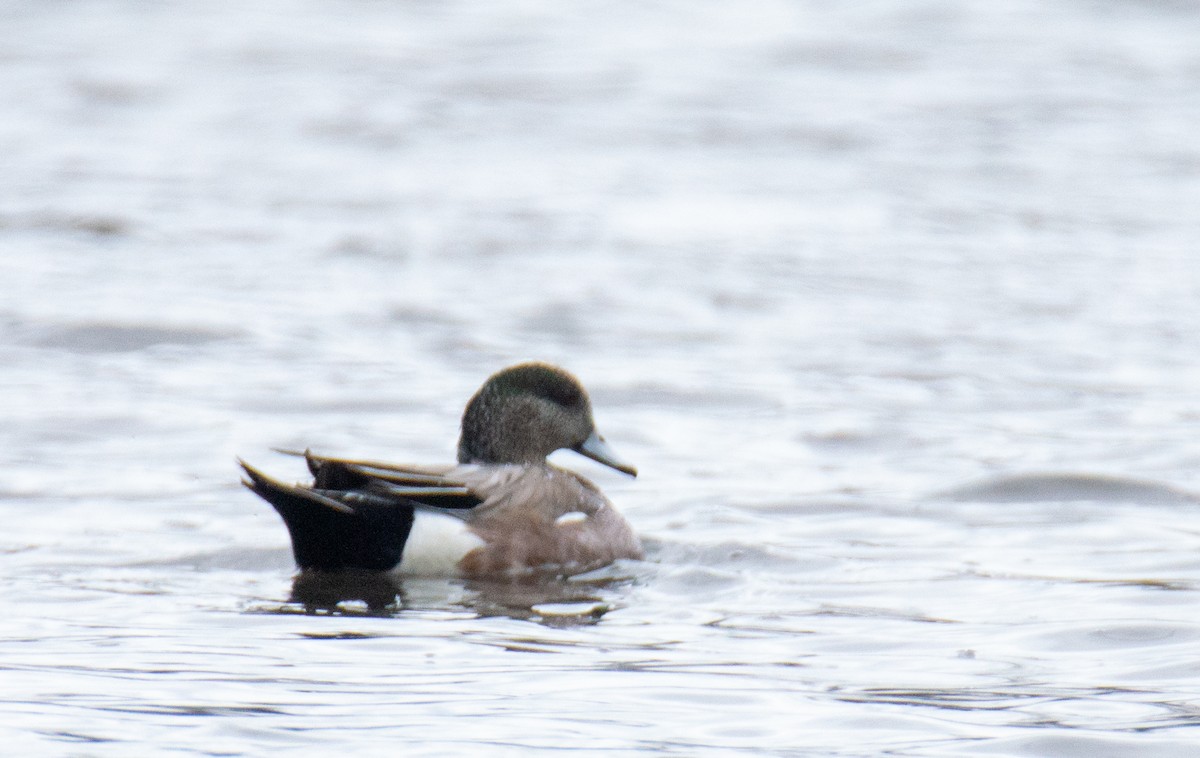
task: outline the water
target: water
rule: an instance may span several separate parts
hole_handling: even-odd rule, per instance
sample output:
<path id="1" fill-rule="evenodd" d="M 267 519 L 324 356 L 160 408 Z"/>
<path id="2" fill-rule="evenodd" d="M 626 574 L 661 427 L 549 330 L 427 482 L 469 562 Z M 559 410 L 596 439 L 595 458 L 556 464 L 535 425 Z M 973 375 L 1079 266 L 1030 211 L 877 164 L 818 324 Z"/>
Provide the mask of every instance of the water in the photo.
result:
<path id="1" fill-rule="evenodd" d="M 1200 11 L 1188 2 L 964 3 L 633 3 L 575 6 L 445 3 L 12 3 L 0 4 L 0 379 L 1 563 L 7 611 L 0 623 L 0 733 L 13 754 L 377 754 L 622 754 L 1191 756 L 1200 722 L 1198 464 L 1200 164 Z M 272 511 L 238 486 L 235 455 L 290 478 L 301 472 L 271 446 L 422 462 L 450 459 L 462 404 L 489 372 L 528 357 L 563 363 L 590 387 L 602 432 L 643 474 L 634 482 L 567 454 L 560 461 L 594 477 L 646 538 L 651 556 L 580 582 L 523 587 L 428 580 L 405 583 L 402 601 L 382 612 L 361 601 L 311 616 L 293 602 L 286 532 Z"/>

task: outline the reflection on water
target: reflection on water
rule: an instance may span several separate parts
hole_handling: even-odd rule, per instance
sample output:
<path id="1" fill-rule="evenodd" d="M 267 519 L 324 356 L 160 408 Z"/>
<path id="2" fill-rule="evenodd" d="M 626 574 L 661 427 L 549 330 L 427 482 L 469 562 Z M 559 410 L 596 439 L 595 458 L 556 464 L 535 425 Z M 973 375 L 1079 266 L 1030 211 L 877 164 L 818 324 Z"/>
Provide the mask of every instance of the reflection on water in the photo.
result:
<path id="1" fill-rule="evenodd" d="M 291 604 L 261 612 L 351 615 L 398 616 L 410 609 L 465 609 L 482 618 L 496 616 L 558 626 L 598 623 L 611 608 L 613 589 L 629 583 L 629 578 L 617 577 L 556 579 L 540 578 L 501 580 L 403 578 L 379 572 L 347 570 L 334 572 L 307 571 L 297 574 L 292 585 Z M 601 593 L 610 590 L 608 599 Z"/>

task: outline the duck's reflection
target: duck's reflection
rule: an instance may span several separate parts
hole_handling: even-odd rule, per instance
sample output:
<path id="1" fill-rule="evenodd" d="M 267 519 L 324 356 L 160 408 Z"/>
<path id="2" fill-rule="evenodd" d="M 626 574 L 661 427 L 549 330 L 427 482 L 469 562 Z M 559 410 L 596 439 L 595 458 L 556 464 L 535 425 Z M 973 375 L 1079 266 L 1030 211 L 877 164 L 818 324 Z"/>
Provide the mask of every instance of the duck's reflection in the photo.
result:
<path id="1" fill-rule="evenodd" d="M 305 571 L 298 574 L 293 581 L 291 602 L 301 604 L 310 612 L 350 612 L 356 604 L 365 604 L 368 612 L 373 615 L 384 614 L 403 606 L 403 587 L 389 575 L 374 571 L 345 570 L 335 572 Z"/>
<path id="2" fill-rule="evenodd" d="M 630 581 L 628 576 L 607 575 L 584 579 L 528 578 L 504 580 L 429 579 L 403 579 L 379 572 L 346 570 L 335 572 L 305 571 L 294 577 L 290 602 L 302 606 L 306 614 L 393 616 L 411 610 L 465 610 L 482 617 L 507 617 L 558 626 L 588 625 L 598 622 L 612 607 L 612 590 Z M 280 612 L 298 612 L 294 607 Z"/>

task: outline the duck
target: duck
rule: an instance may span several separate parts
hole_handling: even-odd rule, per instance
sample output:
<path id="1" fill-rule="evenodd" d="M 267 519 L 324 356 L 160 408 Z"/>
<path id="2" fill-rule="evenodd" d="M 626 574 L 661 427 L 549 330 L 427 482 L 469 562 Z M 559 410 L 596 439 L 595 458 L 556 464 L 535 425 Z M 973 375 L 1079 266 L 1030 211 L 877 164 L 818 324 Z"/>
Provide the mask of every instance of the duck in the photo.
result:
<path id="1" fill-rule="evenodd" d="M 410 465 L 318 455 L 310 451 L 278 451 L 304 458 L 313 481 L 308 484 L 285 484 L 240 459 L 244 485 L 276 509 L 289 532 L 295 561 L 301 572 L 381 572 L 394 576 L 455 576 L 475 579 L 537 575 L 571 576 L 601 568 L 622 559 L 641 560 L 642 546 L 633 528 L 596 485 L 578 473 L 546 461 L 549 454 L 565 448 L 635 478 L 638 469 L 620 459 L 596 429 L 589 396 L 578 379 L 563 369 L 545 362 L 526 362 L 508 367 L 490 376 L 470 399 L 462 416 L 456 465 Z"/>

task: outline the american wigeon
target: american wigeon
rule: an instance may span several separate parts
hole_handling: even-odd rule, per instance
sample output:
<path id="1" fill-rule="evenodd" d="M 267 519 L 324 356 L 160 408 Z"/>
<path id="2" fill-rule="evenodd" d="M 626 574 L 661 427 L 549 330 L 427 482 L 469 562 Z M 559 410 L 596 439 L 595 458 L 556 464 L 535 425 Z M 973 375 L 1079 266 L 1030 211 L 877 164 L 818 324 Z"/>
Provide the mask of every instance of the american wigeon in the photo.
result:
<path id="1" fill-rule="evenodd" d="M 578 474 L 548 463 L 545 456 L 564 447 L 635 477 L 636 469 L 618 459 L 595 429 L 588 394 L 574 376 L 555 366 L 537 362 L 514 365 L 491 376 L 470 400 L 463 414 L 456 466 L 427 467 L 341 459 L 302 453 L 315 480 L 310 486 L 281 483 L 239 460 L 248 478 L 243 483 L 277 509 L 289 530 L 296 562 L 302 570 L 364 569 L 406 575 L 453 575 L 480 577 L 528 574 L 572 575 L 598 568 L 622 558 L 641 558 L 641 544 L 628 523 L 593 483 Z"/>

